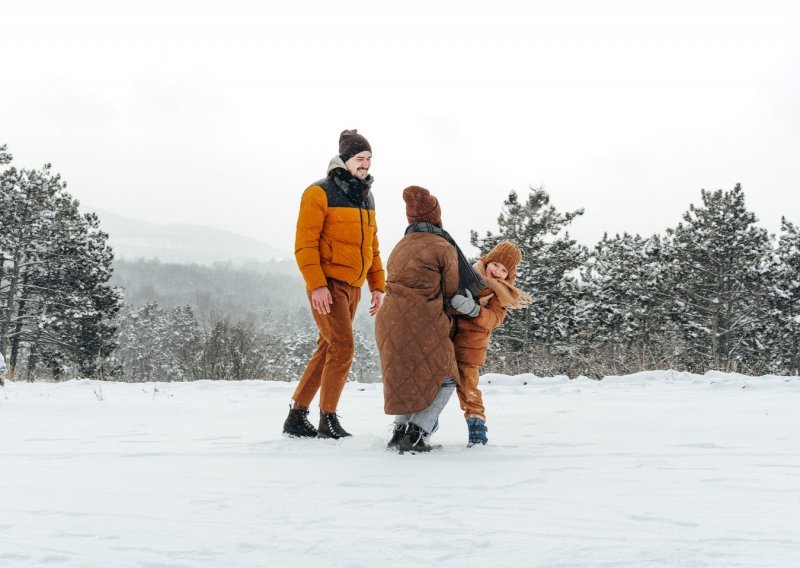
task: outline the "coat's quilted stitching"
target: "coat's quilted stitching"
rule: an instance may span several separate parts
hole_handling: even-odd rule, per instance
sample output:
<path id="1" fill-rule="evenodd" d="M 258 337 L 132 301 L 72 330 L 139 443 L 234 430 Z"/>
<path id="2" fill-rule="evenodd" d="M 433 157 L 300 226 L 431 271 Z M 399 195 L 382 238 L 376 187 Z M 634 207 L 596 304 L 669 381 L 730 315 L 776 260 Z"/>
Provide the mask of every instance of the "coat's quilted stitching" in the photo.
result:
<path id="1" fill-rule="evenodd" d="M 438 235 L 427 233 L 413 233 L 403 238 L 389 257 L 387 268 L 389 273 L 385 303 L 377 317 L 376 326 L 376 338 L 381 356 L 384 385 L 385 409 L 388 414 L 404 414 L 422 410 L 430 405 L 442 381 L 448 377 L 458 378 L 451 335 L 452 320 L 445 312 L 446 300 L 457 291 L 458 283 L 457 259 L 454 248 Z"/>

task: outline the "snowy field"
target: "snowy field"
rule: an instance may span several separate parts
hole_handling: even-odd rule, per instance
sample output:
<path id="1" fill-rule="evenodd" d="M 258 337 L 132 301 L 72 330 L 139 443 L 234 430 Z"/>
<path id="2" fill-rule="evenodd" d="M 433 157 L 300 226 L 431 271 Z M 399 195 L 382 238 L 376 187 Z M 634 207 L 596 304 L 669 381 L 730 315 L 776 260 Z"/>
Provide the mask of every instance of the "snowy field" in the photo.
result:
<path id="1" fill-rule="evenodd" d="M 37 566 L 122 568 L 355 567 L 800 567 L 800 379 L 712 374 L 702 376 L 660 372 L 603 380 L 484 376 L 490 445 L 466 449 L 466 429 L 454 396 L 434 438 L 444 449 L 428 455 L 400 455 L 384 451 L 390 421 L 383 415 L 381 385 L 348 384 L 340 408 L 342 424 L 356 436 L 342 441 L 284 439 L 280 432 L 294 384 L 267 382 L 219 382 L 127 384 L 72 381 L 62 384 L 7 383 L 0 395 L 0 566 L 19 568 Z"/>

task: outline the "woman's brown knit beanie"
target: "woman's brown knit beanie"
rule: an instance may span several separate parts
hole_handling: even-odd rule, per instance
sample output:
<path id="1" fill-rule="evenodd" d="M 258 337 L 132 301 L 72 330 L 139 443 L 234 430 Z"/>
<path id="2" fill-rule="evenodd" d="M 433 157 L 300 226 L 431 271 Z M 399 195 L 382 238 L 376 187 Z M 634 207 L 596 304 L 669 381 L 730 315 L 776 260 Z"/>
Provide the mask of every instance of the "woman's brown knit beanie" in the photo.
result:
<path id="1" fill-rule="evenodd" d="M 409 186 L 403 190 L 403 198 L 406 204 L 406 214 L 409 223 L 420 222 L 427 222 L 437 226 L 441 227 L 441 211 L 438 200 L 426 189 L 418 186 Z"/>

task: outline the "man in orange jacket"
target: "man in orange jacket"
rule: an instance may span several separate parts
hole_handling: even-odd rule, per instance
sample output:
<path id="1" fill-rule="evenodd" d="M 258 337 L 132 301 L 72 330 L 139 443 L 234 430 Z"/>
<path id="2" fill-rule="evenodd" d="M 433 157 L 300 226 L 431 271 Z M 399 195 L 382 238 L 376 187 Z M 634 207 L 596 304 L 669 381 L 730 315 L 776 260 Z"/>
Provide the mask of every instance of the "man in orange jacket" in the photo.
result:
<path id="1" fill-rule="evenodd" d="M 361 295 L 361 287 L 366 279 L 372 295 L 370 314 L 374 316 L 382 306 L 385 287 L 385 277 L 378 244 L 374 202 L 371 190 L 373 178 L 369 173 L 372 155 L 369 142 L 354 129 L 341 132 L 339 143 L 339 154 L 330 161 L 327 177 L 309 186 L 303 193 L 296 230 L 295 257 L 306 284 L 314 319 L 319 330 L 318 346 L 311 358 L 293 396 L 293 403 L 282 432 L 293 437 L 317 437 L 338 439 L 350 435 L 340 424 L 336 412 L 354 354 L 354 341 L 352 324 Z M 309 405 L 320 390 L 320 420 L 318 430 L 308 421 Z"/>

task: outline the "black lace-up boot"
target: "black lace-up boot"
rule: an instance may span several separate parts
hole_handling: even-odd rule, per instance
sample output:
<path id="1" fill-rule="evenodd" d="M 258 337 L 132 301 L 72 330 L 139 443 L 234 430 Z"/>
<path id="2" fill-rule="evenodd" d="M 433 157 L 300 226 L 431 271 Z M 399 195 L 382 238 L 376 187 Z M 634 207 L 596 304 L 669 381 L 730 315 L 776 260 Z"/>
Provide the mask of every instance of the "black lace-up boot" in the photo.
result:
<path id="1" fill-rule="evenodd" d="M 432 448 L 426 441 L 425 438 L 429 435 L 416 424 L 410 422 L 407 427 L 405 432 L 398 446 L 400 453 L 409 452 L 430 452 Z"/>
<path id="2" fill-rule="evenodd" d="M 316 428 L 309 422 L 308 418 L 309 410 L 303 406 L 296 408 L 290 408 L 289 414 L 284 424 L 283 433 L 291 437 L 316 437 L 318 433 Z"/>
<path id="3" fill-rule="evenodd" d="M 318 430 L 317 437 L 322 438 L 329 438 L 338 439 L 351 436 L 340 424 L 336 413 L 328 413 L 320 410 L 320 422 Z"/>
<path id="4" fill-rule="evenodd" d="M 393 423 L 392 436 L 390 440 L 387 445 L 387 450 L 398 450 L 399 445 L 405 433 L 407 425 L 403 424 Z"/>

